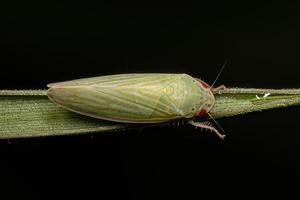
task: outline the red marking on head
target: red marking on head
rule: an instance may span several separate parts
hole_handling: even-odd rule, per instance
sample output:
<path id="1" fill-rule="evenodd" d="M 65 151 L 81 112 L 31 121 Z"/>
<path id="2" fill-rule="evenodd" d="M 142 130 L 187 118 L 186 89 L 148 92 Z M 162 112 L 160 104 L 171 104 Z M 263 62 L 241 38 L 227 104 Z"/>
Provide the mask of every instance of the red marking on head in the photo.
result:
<path id="1" fill-rule="evenodd" d="M 198 117 L 204 116 L 207 112 L 207 110 L 206 109 L 202 109 L 196 113 L 196 116 L 200 116 Z"/>
<path id="2" fill-rule="evenodd" d="M 205 88 L 210 88 L 210 86 L 208 84 L 201 80 L 199 80 L 200 84 Z"/>

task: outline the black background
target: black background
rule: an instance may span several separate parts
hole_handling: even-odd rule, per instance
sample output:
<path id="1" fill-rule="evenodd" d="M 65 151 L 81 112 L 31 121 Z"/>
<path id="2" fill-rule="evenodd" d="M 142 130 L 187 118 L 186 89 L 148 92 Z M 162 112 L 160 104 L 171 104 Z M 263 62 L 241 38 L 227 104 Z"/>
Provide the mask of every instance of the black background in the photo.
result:
<path id="1" fill-rule="evenodd" d="M 121 73 L 148 72 L 161 72 L 186 73 L 212 83 L 225 59 L 229 57 L 229 62 L 217 83 L 229 86 L 272 88 L 300 87 L 299 74 L 300 58 L 300 7 L 294 4 L 267 2 L 249 2 L 203 3 L 193 4 L 189 2 L 162 4 L 127 2 L 113 2 L 28 1 L 1 3 L 0 10 L 0 89 L 45 88 L 47 83 L 85 77 Z M 24 139 L 0 141 L 0 191 L 1 199 L 26 198 L 36 199 L 53 198 L 69 198 L 76 197 L 102 199 L 173 199 L 177 197 L 188 199 L 199 199 L 205 195 L 243 198 L 249 196 L 260 197 L 259 192 L 267 195 L 290 194 L 297 189 L 300 176 L 300 158 L 299 107 L 267 111 L 217 120 L 229 136 L 222 143 L 213 135 L 188 127 L 154 127 L 143 130 L 111 133 L 97 133 L 90 135 Z"/>

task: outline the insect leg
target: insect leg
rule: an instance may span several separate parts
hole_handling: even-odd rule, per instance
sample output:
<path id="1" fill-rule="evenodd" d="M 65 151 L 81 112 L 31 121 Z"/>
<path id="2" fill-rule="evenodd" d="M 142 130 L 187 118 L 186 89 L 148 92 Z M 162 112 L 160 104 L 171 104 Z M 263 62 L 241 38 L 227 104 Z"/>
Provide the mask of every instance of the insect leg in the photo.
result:
<path id="1" fill-rule="evenodd" d="M 189 124 L 196 127 L 203 128 L 209 130 L 210 130 L 216 134 L 219 138 L 223 140 L 225 137 L 226 136 L 220 133 L 219 132 L 216 128 L 213 127 L 211 123 L 207 122 L 195 122 L 194 120 L 190 120 L 189 122 L 188 120 L 188 124 Z"/>
<path id="2" fill-rule="evenodd" d="M 212 92 L 215 93 L 219 93 L 220 94 L 222 90 L 225 90 L 226 89 L 225 85 L 221 85 L 215 88 L 211 88 Z"/>

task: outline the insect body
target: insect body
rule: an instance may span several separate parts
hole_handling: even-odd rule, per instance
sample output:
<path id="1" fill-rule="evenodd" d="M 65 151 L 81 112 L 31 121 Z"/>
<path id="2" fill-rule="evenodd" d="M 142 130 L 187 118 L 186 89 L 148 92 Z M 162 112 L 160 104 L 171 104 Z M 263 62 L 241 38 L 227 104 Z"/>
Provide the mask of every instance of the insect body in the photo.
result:
<path id="1" fill-rule="evenodd" d="M 188 123 L 194 126 L 209 129 L 215 132 L 222 138 L 224 137 L 213 127 L 207 123 L 196 122 L 194 117 L 201 117 L 208 113 L 214 104 L 214 96 L 208 84 L 201 80 L 192 77 L 186 74 L 163 74 L 151 73 L 149 74 L 128 74 L 105 76 L 81 79 L 51 84 L 47 86 L 51 88 L 47 92 L 48 97 L 54 102 L 69 110 L 85 115 L 101 119 L 119 122 L 134 123 L 154 123 L 167 122 L 173 120 L 177 120 L 186 119 Z"/>

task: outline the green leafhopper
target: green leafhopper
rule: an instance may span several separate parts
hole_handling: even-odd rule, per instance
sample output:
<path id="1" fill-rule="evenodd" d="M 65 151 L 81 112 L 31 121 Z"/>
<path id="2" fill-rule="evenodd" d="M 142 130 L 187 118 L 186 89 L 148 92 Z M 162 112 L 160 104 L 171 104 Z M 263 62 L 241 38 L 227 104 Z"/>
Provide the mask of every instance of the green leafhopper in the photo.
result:
<path id="1" fill-rule="evenodd" d="M 155 123 L 168 122 L 174 120 L 183 120 L 192 126 L 208 129 L 216 133 L 221 138 L 225 138 L 209 122 L 198 122 L 195 120 L 208 114 L 214 103 L 215 99 L 213 93 L 213 89 L 203 81 L 186 74 L 142 73 L 135 74 L 127 74 L 103 76 L 91 78 L 87 78 L 51 84 L 48 85 L 49 89 L 47 93 L 50 100 L 71 111 L 96 118 L 118 122 L 131 123 Z"/>

